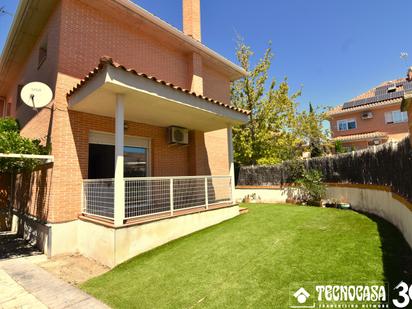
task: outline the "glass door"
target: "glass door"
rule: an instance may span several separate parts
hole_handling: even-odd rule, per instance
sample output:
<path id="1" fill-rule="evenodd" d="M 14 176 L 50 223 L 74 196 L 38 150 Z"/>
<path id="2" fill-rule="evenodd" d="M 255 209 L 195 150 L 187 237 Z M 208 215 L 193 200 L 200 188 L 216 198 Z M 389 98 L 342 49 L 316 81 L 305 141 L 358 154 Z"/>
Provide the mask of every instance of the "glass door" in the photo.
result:
<path id="1" fill-rule="evenodd" d="M 126 146 L 124 149 L 124 177 L 144 177 L 148 176 L 148 152 L 147 148 Z"/>

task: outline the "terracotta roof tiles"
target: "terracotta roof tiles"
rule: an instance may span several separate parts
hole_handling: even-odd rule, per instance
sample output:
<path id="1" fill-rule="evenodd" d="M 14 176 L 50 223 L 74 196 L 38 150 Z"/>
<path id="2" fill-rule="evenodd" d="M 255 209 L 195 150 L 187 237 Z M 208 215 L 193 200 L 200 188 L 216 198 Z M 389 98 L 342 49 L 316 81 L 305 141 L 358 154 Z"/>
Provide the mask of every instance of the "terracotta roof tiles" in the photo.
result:
<path id="1" fill-rule="evenodd" d="M 183 88 L 157 78 L 156 77 L 147 75 L 148 74 L 138 72 L 134 69 L 126 67 L 116 62 L 110 57 L 105 56 L 101 57 L 99 65 L 90 72 L 72 89 L 66 94 L 68 98 L 71 96 L 81 88 L 100 71 L 106 66 L 109 65 L 115 68 L 120 69 L 133 74 L 137 76 L 146 78 L 160 84 L 164 85 L 173 89 L 199 98 L 211 103 L 248 115 L 250 114 L 250 111 L 245 110 L 216 100 L 210 98 L 196 93 L 192 91 Z"/>
<path id="2" fill-rule="evenodd" d="M 387 133 L 383 132 L 375 131 L 377 132 L 370 132 L 366 133 L 354 134 L 351 135 L 334 137 L 333 140 L 347 141 L 364 140 L 376 138 L 384 138 L 388 136 Z"/>

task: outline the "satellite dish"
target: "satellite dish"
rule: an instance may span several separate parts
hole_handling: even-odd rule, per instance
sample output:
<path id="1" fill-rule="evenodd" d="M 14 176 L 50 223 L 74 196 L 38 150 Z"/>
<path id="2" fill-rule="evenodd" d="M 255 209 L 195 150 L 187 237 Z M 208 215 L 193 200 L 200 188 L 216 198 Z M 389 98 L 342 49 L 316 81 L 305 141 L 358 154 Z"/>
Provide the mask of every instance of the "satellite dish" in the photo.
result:
<path id="1" fill-rule="evenodd" d="M 23 102 L 27 105 L 31 107 L 36 110 L 45 106 L 49 104 L 53 97 L 53 93 L 49 86 L 43 83 L 39 82 L 30 82 L 23 87 L 21 91 L 20 96 Z"/>

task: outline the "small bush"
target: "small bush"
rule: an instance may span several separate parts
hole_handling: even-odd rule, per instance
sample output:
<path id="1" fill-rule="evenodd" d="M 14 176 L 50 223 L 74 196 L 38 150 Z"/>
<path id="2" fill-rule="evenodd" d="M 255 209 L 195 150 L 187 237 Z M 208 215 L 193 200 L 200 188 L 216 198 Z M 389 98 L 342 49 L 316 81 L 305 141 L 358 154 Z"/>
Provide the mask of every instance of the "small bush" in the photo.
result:
<path id="1" fill-rule="evenodd" d="M 5 118 L 0 120 L 0 153 L 11 154 L 46 154 L 49 152 L 47 147 L 41 145 L 40 140 L 32 140 L 22 137 L 19 133 L 19 126 L 15 119 Z M 37 160 L 31 159 L 9 158 L 0 158 L 0 172 L 18 172 L 24 170 L 32 170 L 41 163 Z"/>
<path id="2" fill-rule="evenodd" d="M 326 187 L 323 181 L 322 173 L 318 170 L 308 170 L 304 171 L 302 177 L 296 181 L 296 183 L 300 190 L 300 194 L 299 198 L 305 202 L 317 202 L 321 200 L 325 196 L 326 192 Z"/>

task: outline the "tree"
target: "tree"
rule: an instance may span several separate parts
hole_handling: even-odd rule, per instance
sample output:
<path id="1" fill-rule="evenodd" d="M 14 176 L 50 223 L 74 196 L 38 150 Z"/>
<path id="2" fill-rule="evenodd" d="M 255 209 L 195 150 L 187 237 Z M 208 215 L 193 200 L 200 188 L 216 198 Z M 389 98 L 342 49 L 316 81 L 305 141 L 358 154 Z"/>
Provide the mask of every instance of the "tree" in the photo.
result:
<path id="1" fill-rule="evenodd" d="M 272 61 L 273 56 L 270 43 L 263 56 L 254 67 L 251 67 L 251 58 L 254 54 L 250 47 L 244 44 L 243 40 L 239 39 L 236 54 L 241 66 L 248 72 L 247 76 L 233 83 L 231 89 L 231 98 L 234 105 L 240 108 L 250 110 L 249 120 L 247 124 L 233 128 L 233 137 L 235 161 L 243 165 L 264 164 L 273 164 L 296 157 L 301 141 L 296 137 L 295 130 L 297 126 L 296 108 L 298 104 L 294 101 L 300 95 L 300 91 L 290 95 L 286 77 L 276 88 L 276 79 L 269 80 L 268 74 Z"/>
<path id="2" fill-rule="evenodd" d="M 32 140 L 22 137 L 19 133 L 20 131 L 18 123 L 13 119 L 9 118 L 0 119 L 0 153 L 31 154 L 48 154 L 48 148 L 42 145 L 39 140 Z M 7 172 L 17 172 L 25 170 L 30 170 L 34 168 L 39 164 L 38 160 L 30 159 L 2 158 L 0 158 L 0 172 L 4 173 Z"/>
<path id="3" fill-rule="evenodd" d="M 298 120 L 300 132 L 299 136 L 304 142 L 308 148 L 307 150 L 311 153 L 311 157 L 316 157 L 320 156 L 325 152 L 324 150 L 329 147 L 329 143 L 328 132 L 323 127 L 322 123 L 327 120 L 327 116 L 325 110 L 315 110 L 310 102 L 309 107 L 309 113 L 304 111 L 298 115 Z"/>

